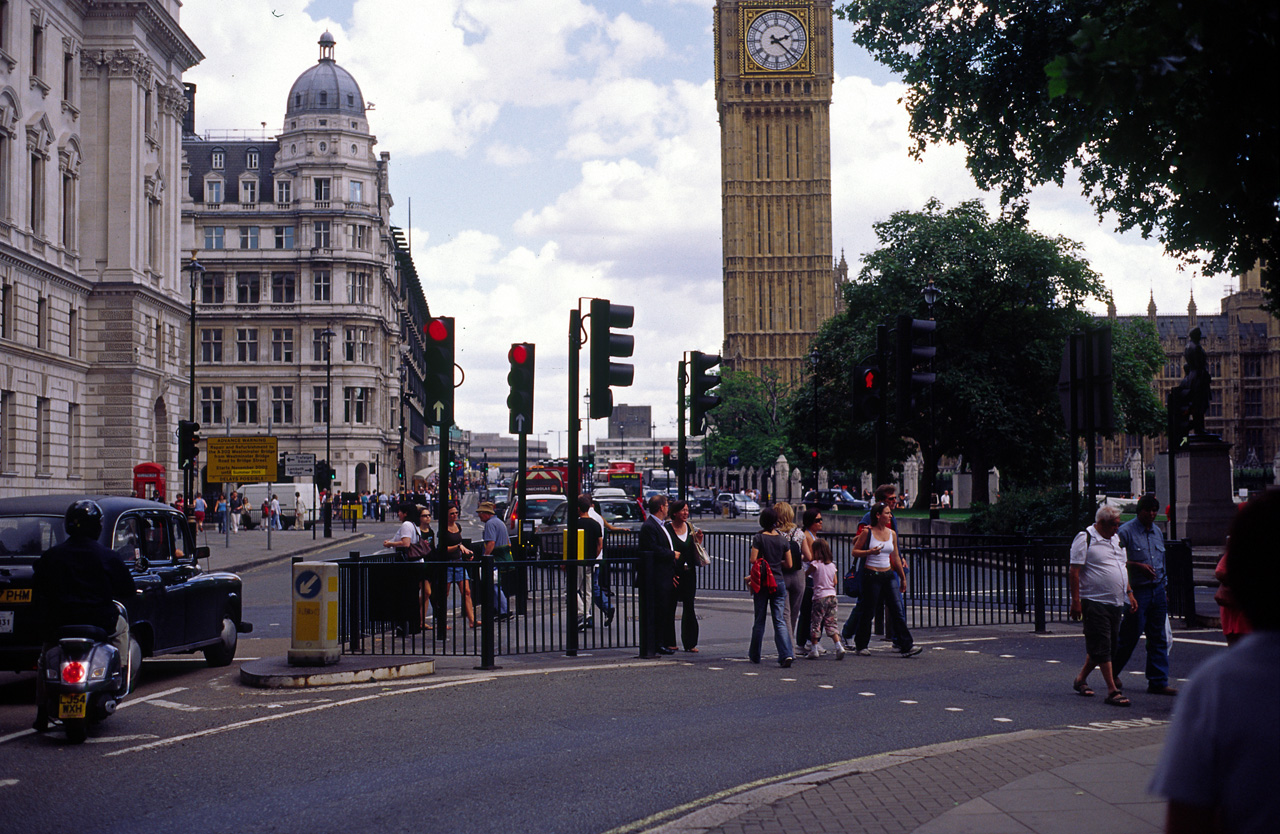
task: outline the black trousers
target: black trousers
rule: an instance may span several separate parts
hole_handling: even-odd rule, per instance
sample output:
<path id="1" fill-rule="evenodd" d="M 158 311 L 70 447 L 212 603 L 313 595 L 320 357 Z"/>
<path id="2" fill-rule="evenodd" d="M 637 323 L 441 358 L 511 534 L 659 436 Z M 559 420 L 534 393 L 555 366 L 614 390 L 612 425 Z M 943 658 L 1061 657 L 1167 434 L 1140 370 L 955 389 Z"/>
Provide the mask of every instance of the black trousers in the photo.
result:
<path id="1" fill-rule="evenodd" d="M 682 605 L 681 624 L 681 642 L 685 650 L 690 651 L 698 645 L 699 631 L 695 605 L 696 585 L 696 568 L 677 572 L 679 584 L 675 591 L 675 601 Z M 672 636 L 674 639 L 674 621 L 672 620 Z M 675 645 L 673 642 L 663 645 Z M 674 617 L 674 605 L 672 613 Z"/>

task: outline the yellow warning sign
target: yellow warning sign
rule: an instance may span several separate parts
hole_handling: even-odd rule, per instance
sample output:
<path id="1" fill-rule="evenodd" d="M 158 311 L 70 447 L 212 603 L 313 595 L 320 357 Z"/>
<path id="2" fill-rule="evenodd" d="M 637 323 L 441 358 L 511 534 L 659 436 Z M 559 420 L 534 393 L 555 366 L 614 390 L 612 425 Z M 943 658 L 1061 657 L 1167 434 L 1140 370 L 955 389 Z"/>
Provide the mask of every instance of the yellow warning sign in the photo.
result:
<path id="1" fill-rule="evenodd" d="M 209 482 L 233 482 L 237 483 L 273 481 L 277 478 L 278 458 L 278 438 L 270 436 L 257 436 L 233 437 L 207 437 L 208 464 L 206 477 Z"/>

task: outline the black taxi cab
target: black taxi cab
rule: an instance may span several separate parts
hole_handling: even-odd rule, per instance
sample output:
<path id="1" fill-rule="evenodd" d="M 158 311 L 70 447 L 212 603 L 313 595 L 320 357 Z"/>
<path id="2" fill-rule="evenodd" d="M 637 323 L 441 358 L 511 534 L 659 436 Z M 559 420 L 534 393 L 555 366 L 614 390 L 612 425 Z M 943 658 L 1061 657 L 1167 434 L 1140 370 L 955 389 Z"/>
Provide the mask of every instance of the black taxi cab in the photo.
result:
<path id="1" fill-rule="evenodd" d="M 253 626 L 242 619 L 242 582 L 235 573 L 201 570 L 199 560 L 208 558 L 208 547 L 195 548 L 195 540 L 181 512 L 164 504 L 128 497 L 105 496 L 47 495 L 0 499 L 0 670 L 22 671 L 35 669 L 40 646 L 38 615 L 32 587 L 34 565 L 46 549 L 65 540 L 64 514 L 73 501 L 88 499 L 96 501 L 103 511 L 103 529 L 99 542 L 118 553 L 133 575 L 137 595 L 127 603 L 131 628 L 132 657 L 135 663 L 148 656 L 201 651 L 210 666 L 227 666 L 234 659 L 239 633 L 251 632 Z"/>

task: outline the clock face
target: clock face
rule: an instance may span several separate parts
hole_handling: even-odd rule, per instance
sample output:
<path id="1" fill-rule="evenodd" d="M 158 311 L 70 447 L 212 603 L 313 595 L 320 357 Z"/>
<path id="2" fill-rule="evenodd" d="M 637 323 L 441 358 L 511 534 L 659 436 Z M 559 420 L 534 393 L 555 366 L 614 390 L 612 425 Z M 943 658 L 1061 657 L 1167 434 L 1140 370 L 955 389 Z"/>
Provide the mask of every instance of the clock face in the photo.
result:
<path id="1" fill-rule="evenodd" d="M 770 10 L 756 17 L 748 27 L 746 35 L 746 46 L 748 54 L 757 65 L 765 70 L 778 71 L 789 69 L 801 61 L 805 54 L 807 46 L 807 35 L 801 20 L 786 11 Z"/>

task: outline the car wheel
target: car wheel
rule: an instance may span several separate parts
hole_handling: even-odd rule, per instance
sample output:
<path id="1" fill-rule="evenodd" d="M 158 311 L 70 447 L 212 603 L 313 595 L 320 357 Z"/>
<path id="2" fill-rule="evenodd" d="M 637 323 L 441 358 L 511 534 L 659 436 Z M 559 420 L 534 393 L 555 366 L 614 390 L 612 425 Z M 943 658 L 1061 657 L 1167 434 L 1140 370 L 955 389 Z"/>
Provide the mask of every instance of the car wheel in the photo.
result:
<path id="1" fill-rule="evenodd" d="M 238 639 L 236 624 L 229 618 L 224 618 L 222 622 L 222 630 L 219 642 L 204 649 L 203 653 L 208 665 L 212 667 L 227 666 L 234 660 Z"/>

